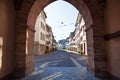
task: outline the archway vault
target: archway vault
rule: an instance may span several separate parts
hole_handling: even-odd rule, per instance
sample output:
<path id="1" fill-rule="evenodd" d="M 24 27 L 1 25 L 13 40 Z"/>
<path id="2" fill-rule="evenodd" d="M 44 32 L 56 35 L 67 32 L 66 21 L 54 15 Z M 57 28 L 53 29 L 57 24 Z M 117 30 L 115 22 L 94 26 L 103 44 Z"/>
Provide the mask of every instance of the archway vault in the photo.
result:
<path id="1" fill-rule="evenodd" d="M 104 40 L 104 8 L 106 4 L 105 0 L 98 0 L 94 1 L 84 0 L 65 0 L 65 1 L 70 3 L 78 9 L 79 11 L 83 16 L 87 29 L 86 28 L 87 38 L 88 56 L 88 70 L 96 76 L 99 77 L 105 77 L 108 75 L 107 72 L 107 63 Z M 33 56 L 33 47 L 34 35 L 35 29 L 34 31 L 35 22 L 37 17 L 41 11 L 45 7 L 51 3 L 55 1 L 56 0 L 22 0 L 21 4 L 18 8 L 17 6 L 17 13 L 16 30 L 16 51 L 15 58 L 16 56 L 15 69 L 15 76 L 18 77 L 22 77 L 28 74 L 33 71 L 33 64 L 32 60 Z"/>

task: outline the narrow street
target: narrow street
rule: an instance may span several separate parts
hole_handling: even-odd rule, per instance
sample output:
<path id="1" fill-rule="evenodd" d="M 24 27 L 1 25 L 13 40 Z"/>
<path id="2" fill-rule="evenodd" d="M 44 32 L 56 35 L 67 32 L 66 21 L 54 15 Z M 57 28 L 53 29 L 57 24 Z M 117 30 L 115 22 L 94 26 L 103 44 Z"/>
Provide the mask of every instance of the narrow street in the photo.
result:
<path id="1" fill-rule="evenodd" d="M 68 51 L 61 50 L 57 50 L 51 53 L 46 54 L 41 56 L 36 56 L 34 60 L 35 70 L 33 73 L 21 80 L 88 80 L 87 74 L 86 61 L 86 57 L 84 56 L 82 56 L 78 54 L 73 53 Z"/>

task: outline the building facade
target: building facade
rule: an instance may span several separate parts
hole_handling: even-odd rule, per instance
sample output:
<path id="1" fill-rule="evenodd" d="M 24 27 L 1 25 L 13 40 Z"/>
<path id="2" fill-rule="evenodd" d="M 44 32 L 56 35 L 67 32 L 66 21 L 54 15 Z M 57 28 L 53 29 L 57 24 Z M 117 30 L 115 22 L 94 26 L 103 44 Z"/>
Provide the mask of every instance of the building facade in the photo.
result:
<path id="1" fill-rule="evenodd" d="M 46 53 L 49 52 L 53 51 L 54 47 L 53 45 L 54 43 L 54 40 L 53 42 L 54 38 L 53 35 L 54 37 L 52 30 L 52 29 L 47 23 L 46 28 Z"/>
<path id="2" fill-rule="evenodd" d="M 70 37 L 66 39 L 70 39 L 66 41 L 69 41 L 68 48 L 70 50 L 75 51 L 81 53 L 79 54 L 87 55 L 87 46 L 86 35 L 86 31 L 85 33 L 86 28 L 84 20 L 81 14 L 79 12 L 78 14 L 76 22 L 75 27 L 75 28 L 74 32 L 71 32 L 69 36 Z"/>
<path id="3" fill-rule="evenodd" d="M 71 32 L 69 37 L 70 37 L 69 47 L 71 51 L 77 51 L 77 46 L 75 38 L 75 34 L 76 30 L 75 28 L 74 32 Z"/>
<path id="4" fill-rule="evenodd" d="M 85 32 L 86 29 L 85 22 L 81 14 L 79 12 L 78 14 L 76 22 L 76 23 L 75 27 L 76 25 L 75 32 L 75 42 L 77 47 L 77 51 L 82 54 L 87 55 L 87 47 L 86 34 L 86 30 Z"/>
<path id="5" fill-rule="evenodd" d="M 66 49 L 66 41 L 67 40 L 63 39 L 58 41 L 59 45 L 59 49 Z"/>
<path id="6" fill-rule="evenodd" d="M 40 15 L 38 16 L 36 21 L 35 28 L 36 33 L 35 31 L 34 45 L 34 51 L 35 55 L 41 55 L 45 53 L 46 49 L 46 39 L 47 41 L 46 35 L 47 31 L 46 30 L 46 20 L 45 20 L 47 17 L 44 11 L 41 11 Z"/>

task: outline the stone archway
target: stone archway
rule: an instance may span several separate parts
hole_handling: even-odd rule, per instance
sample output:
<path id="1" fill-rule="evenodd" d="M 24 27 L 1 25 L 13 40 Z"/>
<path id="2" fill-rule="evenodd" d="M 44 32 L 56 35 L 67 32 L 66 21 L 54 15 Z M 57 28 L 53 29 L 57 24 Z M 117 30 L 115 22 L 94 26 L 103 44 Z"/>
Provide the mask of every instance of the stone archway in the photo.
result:
<path id="1" fill-rule="evenodd" d="M 82 15 L 83 15 L 86 25 L 87 29 L 86 30 L 87 36 L 87 40 L 88 46 L 87 44 L 88 50 L 88 70 L 96 76 L 99 77 L 106 77 L 107 75 L 107 64 L 106 53 L 104 38 L 104 8 L 106 3 L 105 0 L 90 1 L 86 0 L 64 0 L 70 3 L 77 8 Z M 40 12 L 43 8 L 51 3 L 56 0 L 23 0 L 23 2 L 21 2 L 21 7 L 18 9 L 16 27 L 16 52 L 15 56 L 16 60 L 15 65 L 15 76 L 18 77 L 22 77 L 33 71 L 33 64 L 32 59 L 33 55 L 32 55 L 34 36 L 34 31 L 35 33 L 34 27 L 36 19 Z"/>

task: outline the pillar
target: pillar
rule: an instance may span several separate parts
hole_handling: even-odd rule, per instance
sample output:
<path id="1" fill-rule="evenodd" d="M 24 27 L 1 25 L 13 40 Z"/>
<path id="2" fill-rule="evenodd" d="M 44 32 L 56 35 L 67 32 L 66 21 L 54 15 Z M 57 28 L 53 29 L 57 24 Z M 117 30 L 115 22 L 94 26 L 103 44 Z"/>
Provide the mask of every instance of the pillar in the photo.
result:
<path id="1" fill-rule="evenodd" d="M 21 24 L 23 25 L 18 25 L 16 29 L 16 46 L 15 61 L 15 68 L 14 77 L 16 78 L 20 78 L 25 76 L 30 73 L 34 70 L 33 59 L 33 46 L 34 48 L 33 44 L 34 46 L 33 40 L 34 42 L 34 30 L 32 29 L 27 25 Z"/>
<path id="2" fill-rule="evenodd" d="M 87 39 L 87 43 L 88 57 L 88 70 L 97 77 L 104 78 L 108 78 L 109 74 L 108 76 L 107 65 L 107 60 L 106 49 L 104 37 L 104 32 L 103 27 L 100 27 L 105 25 L 103 23 L 96 23 L 98 24 L 94 24 L 90 26 L 90 27 L 86 29 Z M 98 21 L 99 22 L 100 18 Z"/>

